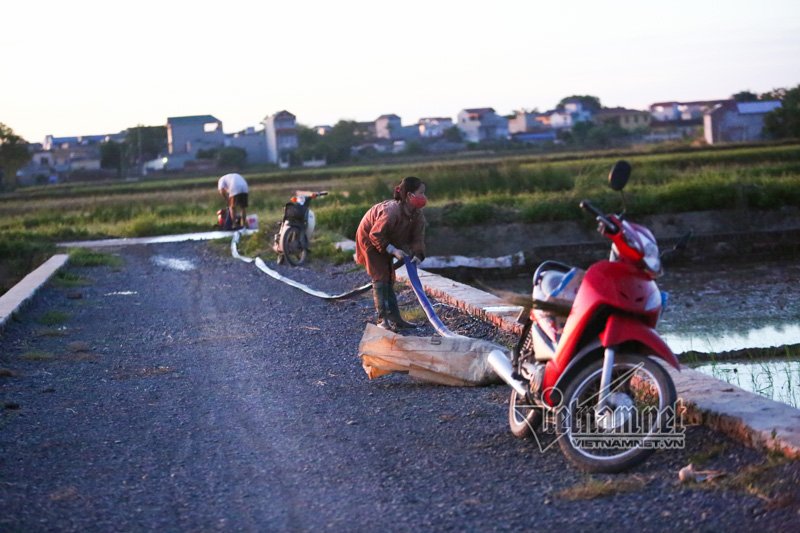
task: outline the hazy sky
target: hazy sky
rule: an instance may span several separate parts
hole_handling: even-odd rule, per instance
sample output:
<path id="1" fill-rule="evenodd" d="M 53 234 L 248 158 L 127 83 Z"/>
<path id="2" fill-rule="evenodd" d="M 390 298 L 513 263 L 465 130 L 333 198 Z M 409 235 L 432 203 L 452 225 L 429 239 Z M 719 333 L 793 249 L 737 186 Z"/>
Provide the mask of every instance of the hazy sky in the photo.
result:
<path id="1" fill-rule="evenodd" d="M 372 120 L 385 113 L 397 113 L 406 125 L 426 116 L 451 116 L 466 107 L 493 107 L 502 115 L 520 108 L 546 110 L 570 94 L 595 94 L 604 105 L 643 108 L 656 101 L 718 99 L 746 89 L 758 92 L 800 84 L 800 0 L 655 1 L 641 0 L 548 1 L 352 0 L 318 1 L 300 0 L 264 1 L 241 0 L 31 1 L 4 1 L 0 37 L 0 120 L 29 141 L 41 142 L 48 133 L 60 136 L 111 133 L 139 124 L 162 125 L 169 116 L 210 114 L 222 120 L 226 133 L 257 125 L 267 115 L 286 108 L 304 125 L 333 124 L 339 119 Z"/>

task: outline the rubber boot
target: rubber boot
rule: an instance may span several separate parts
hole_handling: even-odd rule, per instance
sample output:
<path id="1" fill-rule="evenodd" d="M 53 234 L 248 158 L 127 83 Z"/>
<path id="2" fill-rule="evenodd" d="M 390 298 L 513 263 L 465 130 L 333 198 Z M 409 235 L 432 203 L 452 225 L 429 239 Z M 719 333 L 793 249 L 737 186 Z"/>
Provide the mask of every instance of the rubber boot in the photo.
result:
<path id="1" fill-rule="evenodd" d="M 419 324 L 408 322 L 403 319 L 400 312 L 396 296 L 391 283 L 387 285 L 388 314 L 388 318 L 395 324 L 397 328 L 404 329 L 409 329 L 418 328 Z"/>
<path id="2" fill-rule="evenodd" d="M 396 325 L 392 323 L 388 316 L 388 302 L 389 302 L 387 293 L 388 285 L 384 282 L 373 282 L 373 298 L 377 316 L 377 327 L 391 331 L 396 331 L 397 329 Z"/>

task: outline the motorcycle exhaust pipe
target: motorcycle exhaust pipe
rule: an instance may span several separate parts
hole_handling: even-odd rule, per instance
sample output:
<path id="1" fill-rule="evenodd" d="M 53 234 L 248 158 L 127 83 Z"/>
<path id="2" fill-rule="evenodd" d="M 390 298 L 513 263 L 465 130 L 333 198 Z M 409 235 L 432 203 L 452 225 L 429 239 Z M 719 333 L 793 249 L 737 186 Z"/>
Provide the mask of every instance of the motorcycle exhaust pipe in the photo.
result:
<path id="1" fill-rule="evenodd" d="M 507 384 L 513 388 L 517 393 L 523 397 L 527 394 L 527 388 L 525 382 L 519 380 L 513 377 L 513 368 L 508 358 L 499 350 L 492 350 L 487 357 L 487 361 L 496 374 Z"/>

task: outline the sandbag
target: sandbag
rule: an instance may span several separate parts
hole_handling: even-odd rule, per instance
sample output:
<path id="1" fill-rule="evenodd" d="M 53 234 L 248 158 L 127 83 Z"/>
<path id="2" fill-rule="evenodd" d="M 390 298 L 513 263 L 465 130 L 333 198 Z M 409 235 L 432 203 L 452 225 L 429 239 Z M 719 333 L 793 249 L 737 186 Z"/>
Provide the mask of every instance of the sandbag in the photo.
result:
<path id="1" fill-rule="evenodd" d="M 453 386 L 483 386 L 502 382 L 487 363 L 488 353 L 493 350 L 500 350 L 508 355 L 508 350 L 489 341 L 461 336 L 451 337 L 426 337 L 402 336 L 368 323 L 359 345 L 359 356 L 367 376 L 372 379 L 395 372 L 408 374 L 412 377 L 427 382 Z"/>

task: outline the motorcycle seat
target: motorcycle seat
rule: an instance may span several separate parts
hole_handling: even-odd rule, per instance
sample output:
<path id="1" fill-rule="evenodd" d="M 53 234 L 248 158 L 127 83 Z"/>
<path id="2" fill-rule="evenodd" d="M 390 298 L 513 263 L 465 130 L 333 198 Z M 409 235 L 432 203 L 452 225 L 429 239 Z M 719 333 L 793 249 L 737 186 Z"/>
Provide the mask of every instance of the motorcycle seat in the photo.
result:
<path id="1" fill-rule="evenodd" d="M 565 272 L 554 270 L 545 271 L 541 276 L 533 291 L 534 307 L 559 314 L 568 314 L 583 276 L 584 270 L 573 268 Z"/>

